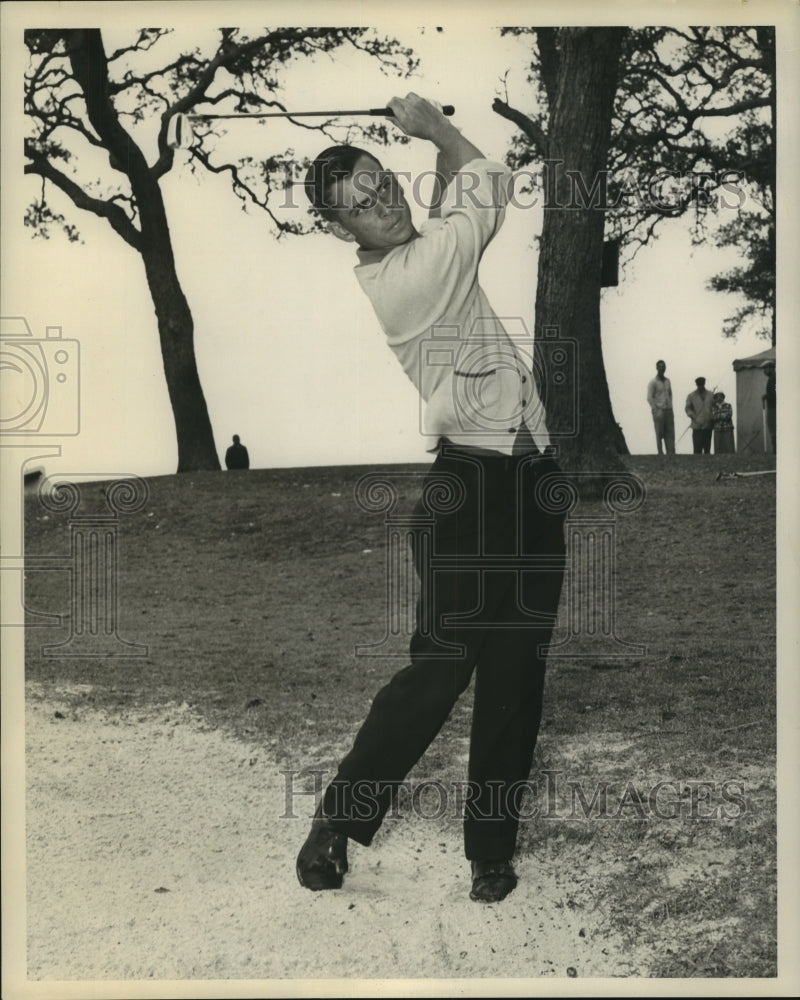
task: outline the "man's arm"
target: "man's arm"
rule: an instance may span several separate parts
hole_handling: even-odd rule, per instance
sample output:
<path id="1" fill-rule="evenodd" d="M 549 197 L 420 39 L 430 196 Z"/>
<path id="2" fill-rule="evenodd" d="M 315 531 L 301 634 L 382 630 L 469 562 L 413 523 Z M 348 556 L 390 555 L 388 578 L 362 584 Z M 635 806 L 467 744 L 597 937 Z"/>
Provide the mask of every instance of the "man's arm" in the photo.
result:
<path id="1" fill-rule="evenodd" d="M 483 152 L 471 142 L 429 101 L 411 92 L 404 98 L 394 98 L 388 102 L 394 113 L 396 125 L 409 136 L 430 140 L 437 148 L 436 175 L 429 214 L 429 218 L 439 218 L 447 187 L 455 174 L 473 159 L 485 159 Z"/>
<path id="2" fill-rule="evenodd" d="M 434 144 L 442 155 L 442 171 L 448 179 L 470 161 L 479 158 L 485 158 L 481 150 L 463 136 L 459 130 L 431 103 L 414 93 L 410 93 L 404 98 L 394 98 L 387 103 L 394 113 L 394 121 L 403 132 L 410 136 L 429 140 Z"/>
<path id="3" fill-rule="evenodd" d="M 440 149 L 437 153 L 434 182 L 434 186 L 431 198 L 431 203 L 429 207 L 428 217 L 432 219 L 441 217 L 441 208 L 444 201 L 447 188 L 453 175 L 449 168 L 447 159 Z"/>

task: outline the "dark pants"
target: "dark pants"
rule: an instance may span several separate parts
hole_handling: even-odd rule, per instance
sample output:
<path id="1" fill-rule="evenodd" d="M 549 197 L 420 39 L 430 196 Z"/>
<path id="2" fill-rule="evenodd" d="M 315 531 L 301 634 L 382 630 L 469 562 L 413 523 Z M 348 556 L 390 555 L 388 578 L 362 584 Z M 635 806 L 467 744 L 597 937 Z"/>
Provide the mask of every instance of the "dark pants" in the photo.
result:
<path id="1" fill-rule="evenodd" d="M 771 441 L 773 453 L 777 454 L 776 418 L 776 408 L 773 406 L 767 406 L 766 411 L 766 421 Z"/>
<path id="2" fill-rule="evenodd" d="M 421 583 L 416 630 L 410 642 L 411 664 L 398 672 L 378 694 L 332 784 L 326 789 L 321 811 L 358 843 L 369 844 L 391 805 L 393 793 L 435 737 L 475 672 L 476 677 L 464 822 L 466 858 L 510 859 L 515 849 L 522 784 L 528 779 L 541 716 L 545 663 L 541 646 L 550 642 L 563 579 L 563 515 L 544 511 L 533 496 L 536 480 L 559 469 L 550 458 L 489 456 L 446 445 L 430 469 L 423 492 L 444 476 L 457 477 L 465 497 L 456 510 L 434 514 L 433 557 L 449 566 L 429 572 L 423 545 L 415 545 L 415 567 Z M 495 562 L 493 570 L 481 566 L 479 556 L 551 555 L 548 565 L 516 575 Z M 443 642 L 463 646 L 462 652 L 442 651 Z M 470 615 L 469 623 L 446 621 L 451 615 Z M 424 514 L 421 500 L 416 511 Z"/>
<path id="3" fill-rule="evenodd" d="M 702 454 L 700 453 L 710 454 L 713 428 L 705 429 L 692 429 L 693 449 L 694 454 Z"/>

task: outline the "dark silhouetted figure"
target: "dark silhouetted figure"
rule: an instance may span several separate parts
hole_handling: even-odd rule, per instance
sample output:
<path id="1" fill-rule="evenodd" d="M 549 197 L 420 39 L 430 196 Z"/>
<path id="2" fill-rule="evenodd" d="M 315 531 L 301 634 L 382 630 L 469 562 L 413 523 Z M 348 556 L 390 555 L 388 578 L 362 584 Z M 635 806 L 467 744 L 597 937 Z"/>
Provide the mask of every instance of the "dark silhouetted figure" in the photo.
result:
<path id="1" fill-rule="evenodd" d="M 693 454 L 710 454 L 713 428 L 713 405 L 714 397 L 705 387 L 705 377 L 699 377 L 695 380 L 696 390 L 687 397 L 685 411 L 691 422 L 693 445 Z"/>
<path id="2" fill-rule="evenodd" d="M 717 391 L 714 395 L 714 403 L 712 408 L 713 424 L 713 445 L 715 454 L 735 454 L 734 430 L 732 419 L 732 406 L 725 401 L 725 394 Z"/>
<path id="3" fill-rule="evenodd" d="M 766 410 L 766 420 L 774 454 L 777 454 L 776 421 L 776 369 L 774 363 L 769 362 L 762 367 L 767 378 L 766 390 L 762 397 Z"/>
<path id="4" fill-rule="evenodd" d="M 240 443 L 240 439 L 238 435 L 233 435 L 233 444 L 228 447 L 225 456 L 225 462 L 227 470 L 245 470 L 249 469 L 249 457 L 247 448 Z"/>
<path id="5" fill-rule="evenodd" d="M 667 455 L 675 455 L 675 440 L 672 392 L 670 379 L 665 376 L 666 364 L 663 360 L 657 360 L 656 365 L 657 375 L 647 384 L 647 401 L 651 408 L 655 431 L 658 454 L 662 454 L 662 442 Z"/>

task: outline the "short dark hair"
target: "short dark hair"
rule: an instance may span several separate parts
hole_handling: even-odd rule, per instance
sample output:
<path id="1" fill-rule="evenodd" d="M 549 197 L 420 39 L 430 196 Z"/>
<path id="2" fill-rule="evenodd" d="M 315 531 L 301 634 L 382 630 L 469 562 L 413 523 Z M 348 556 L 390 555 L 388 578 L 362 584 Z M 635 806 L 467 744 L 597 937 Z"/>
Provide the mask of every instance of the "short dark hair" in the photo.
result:
<path id="1" fill-rule="evenodd" d="M 335 183 L 351 175 L 359 158 L 367 155 L 381 167 L 380 161 L 371 153 L 351 145 L 338 145 L 327 148 L 317 156 L 308 169 L 304 182 L 305 192 L 313 208 L 325 219 L 334 220 L 336 216 L 329 199 L 330 190 Z"/>

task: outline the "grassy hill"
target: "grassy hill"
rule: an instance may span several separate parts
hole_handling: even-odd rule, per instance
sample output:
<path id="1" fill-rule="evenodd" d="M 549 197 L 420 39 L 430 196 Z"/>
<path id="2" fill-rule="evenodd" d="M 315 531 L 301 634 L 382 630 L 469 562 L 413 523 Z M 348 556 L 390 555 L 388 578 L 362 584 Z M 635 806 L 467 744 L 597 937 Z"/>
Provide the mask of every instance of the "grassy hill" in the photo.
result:
<path id="1" fill-rule="evenodd" d="M 637 511 L 616 516 L 616 631 L 621 639 L 646 646 L 646 654 L 618 658 L 594 655 L 592 641 L 582 641 L 575 656 L 553 659 L 548 669 L 544 721 L 535 767 L 542 790 L 536 815 L 523 827 L 520 848 L 576 870 L 575 906 L 601 905 L 612 924 L 651 946 L 656 974 L 666 976 L 766 976 L 775 974 L 775 476 L 717 479 L 718 472 L 767 470 L 770 458 L 638 456 L 626 461 L 645 484 L 646 500 Z M 316 768 L 331 772 L 381 684 L 405 663 L 406 638 L 397 636 L 387 647 L 394 656 L 354 656 L 355 644 L 376 642 L 384 635 L 386 579 L 385 525 L 381 514 L 367 513 L 354 500 L 354 486 L 369 468 L 335 467 L 193 474 L 150 479 L 144 508 L 118 518 L 118 636 L 147 647 L 147 656 L 81 657 L 42 654 L 42 647 L 70 637 L 70 580 L 68 572 L 36 571 L 35 557 L 70 554 L 70 517 L 44 508 L 36 495 L 26 497 L 27 608 L 65 616 L 61 628 L 28 628 L 26 678 L 112 709 L 142 702 L 186 702 L 212 724 L 269 748 L 282 765 L 307 775 Z M 447 781 L 463 780 L 471 695 L 468 691 L 413 776 Z M 399 482 L 399 510 L 411 510 L 425 466 L 394 466 L 382 471 Z M 82 485 L 82 513 L 106 511 L 102 482 Z M 583 515 L 604 516 L 601 503 L 582 506 Z M 606 811 L 591 799 L 605 787 Z"/>

